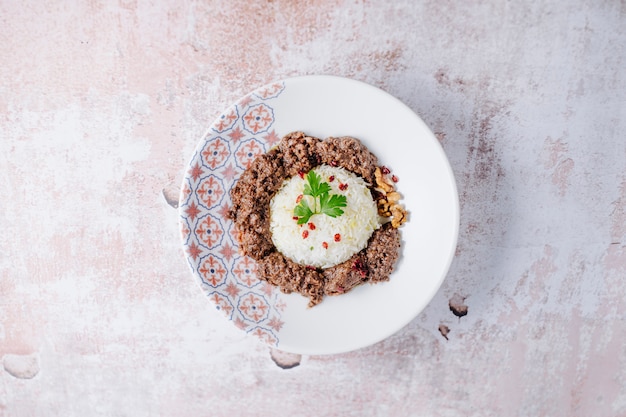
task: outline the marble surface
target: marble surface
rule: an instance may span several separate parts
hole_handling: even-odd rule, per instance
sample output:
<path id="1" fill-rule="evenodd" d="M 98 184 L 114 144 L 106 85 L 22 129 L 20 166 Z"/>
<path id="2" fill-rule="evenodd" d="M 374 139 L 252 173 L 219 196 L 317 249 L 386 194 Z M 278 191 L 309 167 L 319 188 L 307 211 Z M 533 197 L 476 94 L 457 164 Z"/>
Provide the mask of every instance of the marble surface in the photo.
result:
<path id="1" fill-rule="evenodd" d="M 0 229 L 0 416 L 246 415 L 437 416 L 626 416 L 626 93 L 626 4 L 622 1 L 346 1 L 112 1 L 18 2 L 0 1 Z M 207 126 L 226 107 L 248 91 L 273 80 L 301 74 L 334 74 L 369 82 L 393 94 L 417 112 L 435 132 L 451 162 L 460 192 L 461 222 L 457 253 L 443 286 L 425 310 L 400 332 L 373 346 L 341 355 L 300 357 L 273 351 L 239 331 L 211 308 L 191 275 L 180 246 L 176 199 L 187 161 Z"/>

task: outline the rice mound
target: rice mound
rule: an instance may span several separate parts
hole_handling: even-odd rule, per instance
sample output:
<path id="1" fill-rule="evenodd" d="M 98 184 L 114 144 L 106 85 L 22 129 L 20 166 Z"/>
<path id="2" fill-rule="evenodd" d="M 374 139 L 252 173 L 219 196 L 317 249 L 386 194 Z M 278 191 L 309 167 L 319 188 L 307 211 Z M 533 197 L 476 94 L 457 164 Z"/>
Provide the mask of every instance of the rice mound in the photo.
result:
<path id="1" fill-rule="evenodd" d="M 362 178 L 343 168 L 320 165 L 312 170 L 331 186 L 331 194 L 346 195 L 347 204 L 342 215 L 334 218 L 324 214 L 314 214 L 307 223 L 299 226 L 294 218 L 294 210 L 299 196 L 303 194 L 306 179 L 296 176 L 286 179 L 270 203 L 270 230 L 273 242 L 278 251 L 294 262 L 319 268 L 329 268 L 344 262 L 366 247 L 373 232 L 380 227 L 378 210 L 367 184 Z M 343 189 L 338 188 L 340 184 L 348 185 Z"/>

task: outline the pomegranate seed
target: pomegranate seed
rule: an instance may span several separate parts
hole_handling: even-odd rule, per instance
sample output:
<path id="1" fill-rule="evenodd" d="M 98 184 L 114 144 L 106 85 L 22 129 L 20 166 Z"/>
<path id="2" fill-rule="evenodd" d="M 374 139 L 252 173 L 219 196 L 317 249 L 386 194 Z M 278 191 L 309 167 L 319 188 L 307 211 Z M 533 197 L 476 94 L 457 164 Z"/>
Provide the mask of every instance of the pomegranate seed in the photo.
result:
<path id="1" fill-rule="evenodd" d="M 332 174 L 329 178 L 329 182 L 333 182 L 335 178 L 334 174 L 333 176 Z"/>
<path id="2" fill-rule="evenodd" d="M 296 221 L 300 218 L 296 216 L 293 216 L 292 219 Z"/>
<path id="3" fill-rule="evenodd" d="M 330 165 L 334 167 L 338 166 L 338 165 L 337 161 L 334 160 L 330 162 Z"/>
<path id="4" fill-rule="evenodd" d="M 339 189 L 343 191 L 347 189 L 348 188 L 348 184 L 342 183 L 340 183 L 339 188 Z"/>
<path id="5" fill-rule="evenodd" d="M 315 230 L 316 228 L 315 224 L 311 222 L 307 224 L 309 225 L 308 226 L 310 230 Z"/>
<path id="6" fill-rule="evenodd" d="M 301 176 L 299 177 L 303 179 L 304 177 L 304 172 L 300 171 L 299 170 L 298 175 Z"/>
<path id="7" fill-rule="evenodd" d="M 296 203 L 300 203 L 301 199 L 302 201 L 303 196 L 301 193 L 296 199 Z"/>
<path id="8" fill-rule="evenodd" d="M 309 233 L 309 231 L 308 230 L 304 230 L 302 233 L 302 238 L 305 239 L 308 237 Z"/>
<path id="9" fill-rule="evenodd" d="M 338 233 L 334 235 L 334 240 L 335 242 L 339 242 L 341 239 L 341 235 Z"/>
<path id="10" fill-rule="evenodd" d="M 396 175 L 393 175 L 392 178 L 391 178 L 394 183 L 396 183 L 400 180 L 399 179 Z"/>
<path id="11" fill-rule="evenodd" d="M 310 270 L 316 270 L 316 267 L 315 267 L 311 265 L 306 265 L 306 268 Z"/>
<path id="12" fill-rule="evenodd" d="M 322 245 L 324 249 L 328 249 L 328 244 L 327 242 L 323 242 Z"/>
<path id="13" fill-rule="evenodd" d="M 388 167 L 384 166 L 382 166 L 381 169 L 382 174 L 386 175 L 390 173 L 390 169 Z"/>

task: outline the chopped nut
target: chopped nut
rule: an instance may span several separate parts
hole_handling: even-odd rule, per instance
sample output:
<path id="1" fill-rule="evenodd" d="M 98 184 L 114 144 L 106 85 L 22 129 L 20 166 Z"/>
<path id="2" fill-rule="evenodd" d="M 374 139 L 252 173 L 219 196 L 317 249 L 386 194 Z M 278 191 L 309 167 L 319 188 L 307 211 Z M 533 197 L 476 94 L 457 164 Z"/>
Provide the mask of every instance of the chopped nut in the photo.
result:
<path id="1" fill-rule="evenodd" d="M 383 174 L 380 168 L 378 166 L 375 171 L 375 175 L 376 183 L 378 187 L 376 188 L 381 188 L 385 193 L 393 191 L 394 189 L 393 185 L 389 184 L 385 179 Z"/>
<path id="2" fill-rule="evenodd" d="M 406 221 L 407 212 L 399 203 L 401 197 L 400 193 L 396 192 L 393 182 L 397 182 L 397 177 L 393 176 L 391 180 L 384 175 L 390 174 L 390 170 L 385 167 L 377 167 L 374 172 L 376 183 L 376 187 L 373 189 L 381 196 L 377 196 L 377 206 L 379 215 L 383 217 L 392 217 L 392 227 L 397 228 Z"/>
<path id="3" fill-rule="evenodd" d="M 407 213 L 405 209 L 399 205 L 395 205 L 391 207 L 392 217 L 392 227 L 397 228 L 406 221 L 406 215 Z"/>
<path id="4" fill-rule="evenodd" d="M 395 191 L 388 193 L 386 197 L 387 197 L 387 201 L 388 201 L 391 203 L 395 203 L 399 201 L 401 197 L 399 193 Z"/>
<path id="5" fill-rule="evenodd" d="M 391 216 L 390 207 L 389 203 L 385 200 L 380 200 L 378 206 L 378 214 L 384 217 L 389 217 Z"/>

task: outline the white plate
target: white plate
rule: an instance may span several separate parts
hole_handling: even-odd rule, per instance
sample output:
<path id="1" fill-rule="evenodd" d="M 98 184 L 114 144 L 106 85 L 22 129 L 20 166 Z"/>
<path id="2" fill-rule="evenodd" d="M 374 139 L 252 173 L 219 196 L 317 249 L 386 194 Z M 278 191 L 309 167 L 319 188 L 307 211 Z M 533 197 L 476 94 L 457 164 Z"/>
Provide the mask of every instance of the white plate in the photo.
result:
<path id="1" fill-rule="evenodd" d="M 397 99 L 382 90 L 358 81 L 332 76 L 306 76 L 287 79 L 259 88 L 228 108 L 211 126 L 200 142 L 189 164 L 181 191 L 180 210 L 182 236 L 188 263 L 210 302 L 239 328 L 284 351 L 306 354 L 327 354 L 344 352 L 371 345 L 395 333 L 419 314 L 435 294 L 445 277 L 455 251 L 459 221 L 458 197 L 454 177 L 445 154 L 433 134 L 418 116 Z M 297 294 L 286 295 L 256 278 L 256 263 L 239 255 L 231 221 L 224 217 L 230 203 L 229 191 L 249 162 L 258 154 L 266 151 L 284 135 L 297 130 L 322 139 L 331 136 L 353 136 L 364 142 L 399 179 L 397 187 L 410 214 L 409 220 L 401 229 L 403 242 L 402 255 L 389 282 L 361 286 L 341 296 L 325 297 L 322 303 L 307 309 L 307 299 Z"/>

